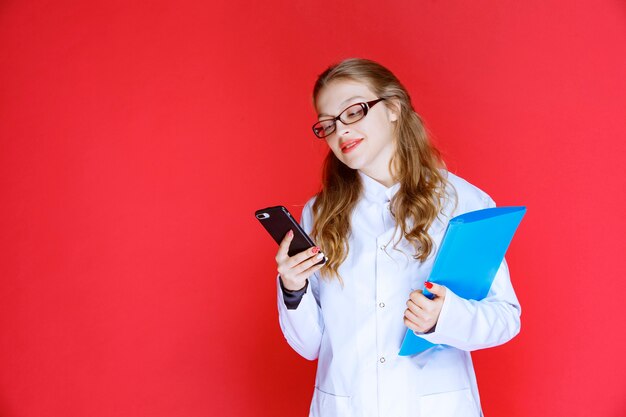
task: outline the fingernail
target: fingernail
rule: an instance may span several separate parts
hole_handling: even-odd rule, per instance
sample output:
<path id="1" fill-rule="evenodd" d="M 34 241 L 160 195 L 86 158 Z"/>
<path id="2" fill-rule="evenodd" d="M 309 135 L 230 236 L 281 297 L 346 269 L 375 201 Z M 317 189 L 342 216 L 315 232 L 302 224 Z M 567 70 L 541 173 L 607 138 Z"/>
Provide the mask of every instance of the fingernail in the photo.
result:
<path id="1" fill-rule="evenodd" d="M 289 237 L 293 237 L 293 230 L 289 230 L 287 234 Z"/>
<path id="2" fill-rule="evenodd" d="M 431 282 L 425 282 L 424 285 L 427 289 L 431 289 L 433 285 Z"/>
<path id="3" fill-rule="evenodd" d="M 312 249 L 312 253 L 315 254 L 317 254 L 320 250 L 320 248 L 318 247 L 313 247 Z"/>
<path id="4" fill-rule="evenodd" d="M 324 257 L 323 253 L 319 253 L 316 257 L 316 259 L 322 259 Z"/>

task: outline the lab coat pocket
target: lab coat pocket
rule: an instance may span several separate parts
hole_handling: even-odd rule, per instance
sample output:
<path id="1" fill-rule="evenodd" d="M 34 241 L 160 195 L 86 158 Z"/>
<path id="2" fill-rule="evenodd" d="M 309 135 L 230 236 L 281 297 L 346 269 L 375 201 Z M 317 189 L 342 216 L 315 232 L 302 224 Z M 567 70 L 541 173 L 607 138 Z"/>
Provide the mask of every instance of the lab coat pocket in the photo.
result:
<path id="1" fill-rule="evenodd" d="M 478 417 L 480 414 L 477 409 L 475 400 L 470 389 L 459 390 L 421 396 L 420 401 L 421 416 L 426 417 Z"/>
<path id="2" fill-rule="evenodd" d="M 315 390 L 311 406 L 310 417 L 349 417 L 352 415 L 351 410 L 351 397 L 347 396 L 341 396 L 323 391 L 316 387 Z"/>

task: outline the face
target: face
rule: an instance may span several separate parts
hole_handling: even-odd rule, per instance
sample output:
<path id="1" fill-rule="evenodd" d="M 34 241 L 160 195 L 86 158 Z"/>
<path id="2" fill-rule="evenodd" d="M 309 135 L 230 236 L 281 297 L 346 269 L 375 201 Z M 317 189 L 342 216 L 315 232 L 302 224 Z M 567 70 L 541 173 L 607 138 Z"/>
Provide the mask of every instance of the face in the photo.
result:
<path id="1" fill-rule="evenodd" d="M 330 148 L 337 158 L 352 169 L 356 169 L 386 185 L 391 179 L 389 164 L 394 152 L 394 144 L 392 138 L 393 123 L 397 120 L 397 114 L 386 105 L 386 101 L 381 101 L 369 109 L 367 116 L 353 124 L 345 125 L 339 120 L 336 121 L 336 130 L 330 135 L 325 138 Z M 358 103 L 371 101 L 379 98 L 365 84 L 349 80 L 337 80 L 326 85 L 319 93 L 316 101 L 319 120 L 334 118 L 351 105 Z"/>

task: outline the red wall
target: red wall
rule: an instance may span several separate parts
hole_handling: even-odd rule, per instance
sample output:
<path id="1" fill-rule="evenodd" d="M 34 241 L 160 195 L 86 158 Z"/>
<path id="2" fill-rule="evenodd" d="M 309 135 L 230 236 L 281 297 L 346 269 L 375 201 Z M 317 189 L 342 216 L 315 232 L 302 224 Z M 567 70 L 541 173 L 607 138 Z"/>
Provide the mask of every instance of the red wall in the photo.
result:
<path id="1" fill-rule="evenodd" d="M 1 2 L 0 20 L 0 415 L 5 416 L 304 416 L 312 393 L 315 364 L 298 357 L 282 339 L 275 310 L 274 245 L 252 216 L 256 208 L 283 203 L 297 213 L 319 184 L 319 166 L 326 149 L 309 132 L 314 117 L 309 94 L 316 75 L 329 63 L 351 56 L 369 57 L 387 65 L 405 82 L 452 170 L 489 192 L 499 204 L 526 204 L 530 210 L 508 254 L 513 280 L 523 307 L 522 333 L 508 345 L 474 353 L 485 413 L 489 416 L 626 416 L 626 338 L 624 330 L 625 143 L 626 139 L 626 4 L 622 1 L 405 1 L 386 6 L 371 0 L 336 5 L 334 1 L 300 2 L 274 0 L 262 2 L 196 0 L 184 2 Z"/>

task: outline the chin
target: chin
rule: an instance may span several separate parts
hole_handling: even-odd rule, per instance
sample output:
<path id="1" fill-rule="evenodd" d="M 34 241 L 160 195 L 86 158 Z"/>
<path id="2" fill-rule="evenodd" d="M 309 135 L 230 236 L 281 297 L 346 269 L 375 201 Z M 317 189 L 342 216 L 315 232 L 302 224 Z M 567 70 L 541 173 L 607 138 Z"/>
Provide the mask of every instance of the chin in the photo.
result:
<path id="1" fill-rule="evenodd" d="M 347 161 L 344 159 L 340 159 L 341 162 L 348 167 L 355 170 L 358 170 L 362 168 L 362 164 L 357 161 Z"/>

